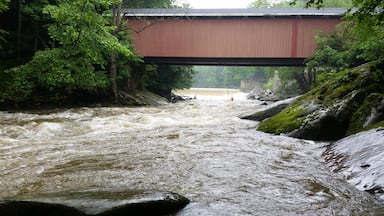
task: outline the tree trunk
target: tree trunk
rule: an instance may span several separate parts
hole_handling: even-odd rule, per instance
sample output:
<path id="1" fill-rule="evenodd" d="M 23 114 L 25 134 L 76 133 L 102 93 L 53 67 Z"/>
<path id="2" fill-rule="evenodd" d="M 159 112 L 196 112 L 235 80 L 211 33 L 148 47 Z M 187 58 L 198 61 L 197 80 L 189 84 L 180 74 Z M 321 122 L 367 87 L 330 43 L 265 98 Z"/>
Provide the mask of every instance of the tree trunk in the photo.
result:
<path id="1" fill-rule="evenodd" d="M 19 0 L 18 3 L 18 18 L 17 35 L 17 41 L 16 54 L 18 59 L 21 58 L 21 45 L 22 41 L 21 37 L 22 33 L 22 5 L 23 1 L 21 0 Z"/>
<path id="2" fill-rule="evenodd" d="M 116 77 L 117 77 L 117 65 L 116 54 L 117 53 L 113 52 L 111 54 L 111 60 L 110 77 L 112 85 L 113 96 L 114 96 L 115 103 L 118 103 L 118 89 Z"/>
<path id="3" fill-rule="evenodd" d="M 118 101 L 118 87 L 116 78 L 117 76 L 117 59 L 116 54 L 117 53 L 113 52 L 111 54 L 111 60 L 110 77 L 114 99 L 117 104 Z M 114 5 L 112 9 L 113 15 L 113 25 L 116 27 L 112 34 L 116 35 L 120 30 L 121 22 L 120 16 L 122 4 L 121 2 L 118 6 Z"/>

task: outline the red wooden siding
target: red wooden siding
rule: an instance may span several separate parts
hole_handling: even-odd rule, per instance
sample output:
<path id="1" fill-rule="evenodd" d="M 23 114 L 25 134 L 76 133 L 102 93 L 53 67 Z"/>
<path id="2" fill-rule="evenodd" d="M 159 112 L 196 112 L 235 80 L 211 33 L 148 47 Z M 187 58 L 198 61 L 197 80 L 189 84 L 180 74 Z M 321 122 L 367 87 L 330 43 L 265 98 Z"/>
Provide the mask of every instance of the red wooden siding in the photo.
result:
<path id="1" fill-rule="evenodd" d="M 140 20 L 134 19 L 128 20 L 129 28 L 133 30 L 132 33 L 135 46 L 139 54 L 143 56 L 160 57 L 188 57 L 231 58 L 304 58 L 312 55 L 316 45 L 313 37 L 320 31 L 327 32 L 334 30 L 336 25 L 341 21 L 337 18 L 300 18 L 296 17 L 290 18 L 277 18 L 261 18 L 215 19 L 194 19 Z"/>

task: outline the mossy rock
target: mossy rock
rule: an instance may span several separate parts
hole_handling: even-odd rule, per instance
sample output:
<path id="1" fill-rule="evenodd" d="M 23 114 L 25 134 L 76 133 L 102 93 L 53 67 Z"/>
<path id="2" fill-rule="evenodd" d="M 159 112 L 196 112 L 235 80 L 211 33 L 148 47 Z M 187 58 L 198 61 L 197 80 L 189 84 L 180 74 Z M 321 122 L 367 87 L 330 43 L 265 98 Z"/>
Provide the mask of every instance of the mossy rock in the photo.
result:
<path id="1" fill-rule="evenodd" d="M 286 133 L 294 130 L 300 127 L 301 123 L 301 121 L 300 117 L 303 112 L 303 110 L 297 106 L 290 106 L 290 107 L 283 110 L 283 111 L 261 123 L 258 128 L 258 130 L 269 133 L 276 134 Z"/>
<path id="2" fill-rule="evenodd" d="M 276 115 L 263 121 L 259 125 L 258 130 L 275 134 L 287 134 L 293 137 L 315 140 L 336 140 L 341 138 L 350 133 L 358 132 L 362 122 L 359 119 L 359 123 L 353 121 L 353 119 L 358 119 L 363 111 L 366 117 L 371 111 L 363 110 L 363 104 L 367 103 L 366 107 L 371 107 L 378 103 L 380 100 L 369 99 L 369 95 L 384 94 L 384 60 L 364 64 L 355 68 L 341 71 L 335 75 L 333 79 L 314 89 L 302 96 L 294 103 Z M 378 123 L 382 119 L 379 114 L 378 120 L 374 121 L 371 125 Z M 384 109 L 375 109 L 382 113 Z"/>

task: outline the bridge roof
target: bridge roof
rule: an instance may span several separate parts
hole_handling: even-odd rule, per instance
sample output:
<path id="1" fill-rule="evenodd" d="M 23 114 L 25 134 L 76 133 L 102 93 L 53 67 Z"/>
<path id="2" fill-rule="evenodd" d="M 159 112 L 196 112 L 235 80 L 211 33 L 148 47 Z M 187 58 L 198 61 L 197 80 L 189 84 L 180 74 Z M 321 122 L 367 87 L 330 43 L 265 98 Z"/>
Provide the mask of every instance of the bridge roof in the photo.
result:
<path id="1" fill-rule="evenodd" d="M 342 16 L 346 12 L 346 8 L 325 8 L 319 9 L 311 8 L 307 9 L 303 8 L 252 8 L 250 9 L 123 9 L 124 16 L 128 18 L 131 17 L 172 17 L 187 18 L 198 17 L 215 18 L 220 17 L 227 18 L 234 17 L 290 17 L 294 16 L 309 17 L 319 16 L 338 17 Z"/>

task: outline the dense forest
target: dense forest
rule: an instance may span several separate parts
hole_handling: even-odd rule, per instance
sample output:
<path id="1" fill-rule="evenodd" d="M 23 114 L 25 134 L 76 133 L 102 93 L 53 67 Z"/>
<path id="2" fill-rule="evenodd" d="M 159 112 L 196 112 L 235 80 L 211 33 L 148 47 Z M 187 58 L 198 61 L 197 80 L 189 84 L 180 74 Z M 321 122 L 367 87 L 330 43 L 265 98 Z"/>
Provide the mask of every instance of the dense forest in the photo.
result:
<path id="1" fill-rule="evenodd" d="M 95 0 L 19 0 L 15 1 L 0 0 L 0 103 L 2 108 L 35 107 L 43 104 L 54 106 L 68 104 L 99 102 L 103 100 L 107 102 L 120 103 L 120 92 L 129 92 L 147 88 L 158 93 L 167 94 L 174 88 L 186 88 L 191 87 L 193 72 L 192 67 L 145 65 L 140 57 L 135 52 L 126 25 L 120 14 L 121 8 L 126 7 L 133 8 L 152 7 L 156 8 L 175 7 L 175 2 L 171 0 L 138 0 L 132 1 L 106 0 L 101 1 Z"/>

